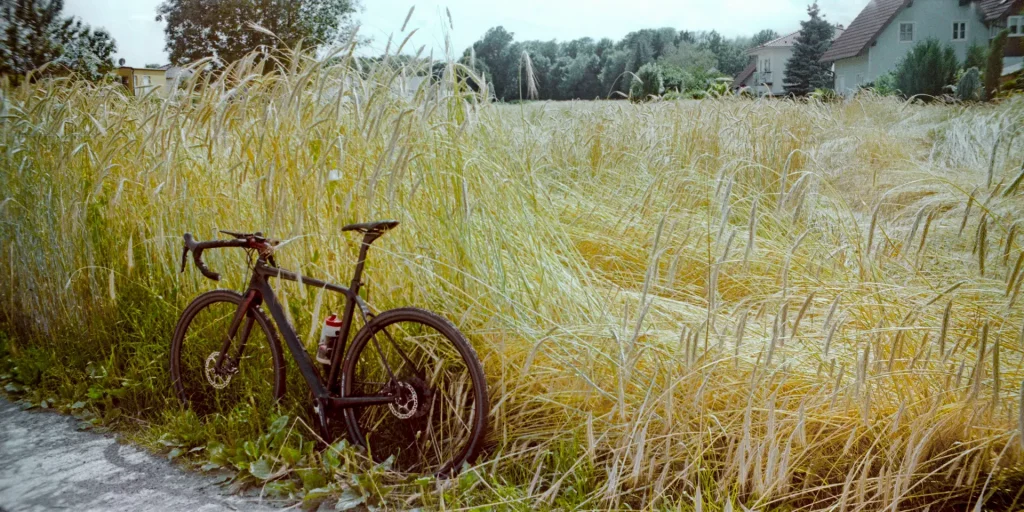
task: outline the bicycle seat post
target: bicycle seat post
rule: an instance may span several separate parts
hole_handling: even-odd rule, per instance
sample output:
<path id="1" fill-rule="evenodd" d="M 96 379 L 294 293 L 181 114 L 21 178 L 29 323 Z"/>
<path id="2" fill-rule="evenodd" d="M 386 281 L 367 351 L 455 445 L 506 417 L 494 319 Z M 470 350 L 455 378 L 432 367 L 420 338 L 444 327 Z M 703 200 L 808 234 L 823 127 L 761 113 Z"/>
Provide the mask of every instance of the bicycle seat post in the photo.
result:
<path id="1" fill-rule="evenodd" d="M 350 288 L 354 293 L 358 294 L 361 284 L 361 276 L 365 267 L 365 263 L 370 245 L 378 238 L 382 235 L 382 233 L 371 231 L 365 233 L 360 245 L 359 253 Z"/>

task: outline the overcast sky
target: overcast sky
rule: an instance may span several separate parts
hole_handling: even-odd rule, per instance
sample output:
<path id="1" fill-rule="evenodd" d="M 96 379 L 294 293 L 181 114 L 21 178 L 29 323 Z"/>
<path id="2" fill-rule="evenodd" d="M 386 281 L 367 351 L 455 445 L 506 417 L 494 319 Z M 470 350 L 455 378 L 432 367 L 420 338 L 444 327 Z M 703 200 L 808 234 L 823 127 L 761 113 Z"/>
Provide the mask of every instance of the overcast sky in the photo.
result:
<path id="1" fill-rule="evenodd" d="M 419 29 L 406 48 L 413 51 L 424 45 L 438 56 L 443 53 L 445 33 L 449 32 L 456 55 L 460 54 L 490 27 L 501 25 L 515 34 L 517 40 L 569 40 L 582 37 L 619 39 L 628 32 L 644 28 L 672 27 L 682 30 L 717 30 L 725 36 L 750 35 L 761 29 L 769 28 L 785 33 L 798 29 L 800 20 L 806 17 L 807 0 L 523 0 L 505 1 L 483 0 L 362 0 L 363 10 L 356 17 L 362 26 L 361 33 L 374 39 L 371 46 L 363 50 L 364 55 L 382 52 L 391 34 L 400 41 L 413 29 Z M 163 24 L 155 21 L 156 7 L 162 0 L 64 0 L 67 14 L 78 16 L 91 25 L 108 29 L 117 41 L 118 51 L 115 58 L 125 58 L 128 65 L 140 67 L 148 63 L 167 63 L 168 56 L 164 49 Z M 848 25 L 868 0 L 818 0 L 825 17 L 832 22 Z M 411 6 L 417 7 L 405 33 L 399 32 L 403 21 Z M 453 28 L 449 31 L 446 6 L 450 12 Z"/>

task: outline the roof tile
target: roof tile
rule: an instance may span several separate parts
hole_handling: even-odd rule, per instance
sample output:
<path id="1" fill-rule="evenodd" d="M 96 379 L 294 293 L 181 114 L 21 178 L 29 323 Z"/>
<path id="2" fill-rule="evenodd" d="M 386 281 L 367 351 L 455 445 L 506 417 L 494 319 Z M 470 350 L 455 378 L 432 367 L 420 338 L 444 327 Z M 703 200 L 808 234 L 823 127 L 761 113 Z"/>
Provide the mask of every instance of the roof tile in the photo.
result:
<path id="1" fill-rule="evenodd" d="M 899 11 L 909 0 L 872 0 L 854 20 L 841 37 L 836 40 L 831 47 L 822 57 L 822 61 L 829 62 L 860 55 L 864 50 L 892 20 Z"/>
<path id="2" fill-rule="evenodd" d="M 984 21 L 991 21 L 996 20 L 1009 13 L 1012 7 L 1017 6 L 1019 11 L 1020 0 L 982 0 L 978 2 L 981 11 L 984 17 Z"/>
<path id="3" fill-rule="evenodd" d="M 757 64 L 756 60 L 752 60 L 735 78 L 733 82 L 732 87 L 742 87 L 744 82 L 756 71 Z"/>
<path id="4" fill-rule="evenodd" d="M 765 48 L 788 47 L 794 46 L 801 31 L 796 31 L 768 42 L 760 46 L 748 50 L 747 53 L 752 54 L 761 49 Z M 834 41 L 842 35 L 846 31 L 843 29 L 836 26 L 832 40 Z"/>

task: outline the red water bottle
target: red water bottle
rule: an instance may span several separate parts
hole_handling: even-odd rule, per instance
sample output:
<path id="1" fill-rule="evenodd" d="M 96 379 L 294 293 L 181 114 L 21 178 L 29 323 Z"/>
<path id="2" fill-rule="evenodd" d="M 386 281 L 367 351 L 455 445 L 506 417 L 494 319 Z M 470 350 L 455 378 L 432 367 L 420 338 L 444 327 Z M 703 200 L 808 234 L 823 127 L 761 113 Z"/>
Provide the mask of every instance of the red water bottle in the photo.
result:
<path id="1" fill-rule="evenodd" d="M 325 321 L 322 329 L 316 357 L 317 362 L 324 364 L 331 364 L 331 354 L 335 341 L 339 334 L 342 323 L 335 314 L 331 314 Z"/>

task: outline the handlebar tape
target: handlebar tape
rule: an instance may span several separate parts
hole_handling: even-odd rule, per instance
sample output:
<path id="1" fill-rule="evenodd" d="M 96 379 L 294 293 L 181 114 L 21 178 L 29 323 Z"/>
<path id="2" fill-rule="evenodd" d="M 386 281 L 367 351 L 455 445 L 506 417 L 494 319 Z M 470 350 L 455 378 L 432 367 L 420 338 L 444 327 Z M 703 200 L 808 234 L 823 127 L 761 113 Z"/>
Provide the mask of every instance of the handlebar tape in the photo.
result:
<path id="1" fill-rule="evenodd" d="M 185 253 L 183 253 L 183 262 L 188 251 L 192 251 L 194 263 L 203 275 L 209 279 L 216 281 L 220 281 L 220 275 L 210 270 L 202 260 L 202 253 L 205 248 L 203 243 L 197 243 L 189 232 L 183 235 L 185 246 Z"/>

